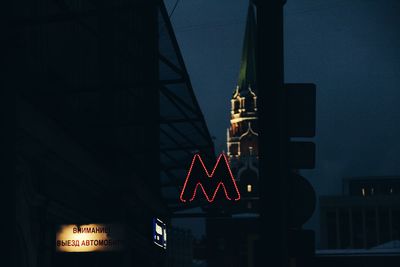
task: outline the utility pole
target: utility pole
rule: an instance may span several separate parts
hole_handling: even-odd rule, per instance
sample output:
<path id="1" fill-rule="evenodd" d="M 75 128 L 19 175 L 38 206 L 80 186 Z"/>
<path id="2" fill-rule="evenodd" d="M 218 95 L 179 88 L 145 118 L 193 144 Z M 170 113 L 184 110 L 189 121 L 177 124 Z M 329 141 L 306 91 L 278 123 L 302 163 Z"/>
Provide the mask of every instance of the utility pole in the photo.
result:
<path id="1" fill-rule="evenodd" d="M 286 98 L 284 86 L 283 41 L 283 10 L 284 0 L 252 0 L 257 9 L 257 54 L 256 59 L 258 98 L 260 137 L 259 143 L 260 153 L 259 163 L 260 175 L 260 219 L 261 224 L 260 231 L 261 237 L 257 245 L 256 267 L 269 266 L 285 267 L 289 266 L 288 241 L 288 229 L 287 212 L 288 200 L 287 181 L 289 172 L 288 161 L 288 146 L 289 138 L 287 133 L 286 112 Z"/>

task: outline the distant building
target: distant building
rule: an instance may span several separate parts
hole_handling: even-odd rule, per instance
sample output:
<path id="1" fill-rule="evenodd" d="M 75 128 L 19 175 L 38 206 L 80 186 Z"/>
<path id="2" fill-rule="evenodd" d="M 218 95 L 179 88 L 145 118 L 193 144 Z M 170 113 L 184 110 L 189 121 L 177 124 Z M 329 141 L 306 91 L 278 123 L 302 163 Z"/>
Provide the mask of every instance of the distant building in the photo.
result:
<path id="1" fill-rule="evenodd" d="M 375 247 L 384 244 L 398 244 L 395 240 L 400 240 L 400 192 L 399 194 L 400 177 L 360 177 L 344 179 L 342 196 L 324 196 L 320 197 L 321 230 L 321 249 L 363 249 Z"/>
<path id="2" fill-rule="evenodd" d="M 364 177 L 350 178 L 346 178 L 343 184 L 343 193 L 347 195 L 354 196 L 369 196 L 392 195 L 400 195 L 400 177 L 387 176 L 389 177 Z"/>
<path id="3" fill-rule="evenodd" d="M 227 153 L 230 162 L 231 168 L 237 182 L 242 198 L 242 203 L 245 203 L 248 209 L 252 209 L 255 197 L 258 197 L 258 181 L 259 177 L 258 168 L 258 122 L 257 99 L 255 49 L 255 36 L 256 26 L 254 10 L 250 3 L 248 11 L 246 29 L 244 39 L 241 63 L 238 82 L 231 99 L 231 111 L 230 126 L 227 130 Z"/>

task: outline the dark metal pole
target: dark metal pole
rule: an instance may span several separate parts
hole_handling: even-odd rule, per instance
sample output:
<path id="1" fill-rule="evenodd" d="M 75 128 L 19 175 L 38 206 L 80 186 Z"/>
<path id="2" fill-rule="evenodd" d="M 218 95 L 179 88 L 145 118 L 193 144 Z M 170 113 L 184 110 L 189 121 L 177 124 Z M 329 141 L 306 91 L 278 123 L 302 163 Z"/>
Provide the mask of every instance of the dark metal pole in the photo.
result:
<path id="1" fill-rule="evenodd" d="M 257 266 L 274 266 L 285 267 L 289 265 L 287 234 L 287 178 L 288 174 L 287 157 L 287 150 L 288 140 L 286 121 L 284 82 L 283 51 L 283 10 L 284 0 L 254 0 L 257 10 L 257 80 L 260 134 L 260 203 L 261 237 L 258 247 Z"/>

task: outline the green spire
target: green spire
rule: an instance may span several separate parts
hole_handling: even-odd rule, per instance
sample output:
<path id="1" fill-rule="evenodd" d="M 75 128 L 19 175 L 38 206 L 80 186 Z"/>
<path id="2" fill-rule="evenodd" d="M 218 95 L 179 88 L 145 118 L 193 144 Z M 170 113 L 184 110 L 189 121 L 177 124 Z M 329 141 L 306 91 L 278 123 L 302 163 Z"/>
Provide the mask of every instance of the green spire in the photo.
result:
<path id="1" fill-rule="evenodd" d="M 247 17 L 246 27 L 243 45 L 241 63 L 238 82 L 239 90 L 237 90 L 241 93 L 248 92 L 249 85 L 254 92 L 256 90 L 255 86 L 256 76 L 256 67 L 255 69 L 256 62 L 255 62 L 256 26 L 254 10 L 253 6 L 250 2 Z"/>

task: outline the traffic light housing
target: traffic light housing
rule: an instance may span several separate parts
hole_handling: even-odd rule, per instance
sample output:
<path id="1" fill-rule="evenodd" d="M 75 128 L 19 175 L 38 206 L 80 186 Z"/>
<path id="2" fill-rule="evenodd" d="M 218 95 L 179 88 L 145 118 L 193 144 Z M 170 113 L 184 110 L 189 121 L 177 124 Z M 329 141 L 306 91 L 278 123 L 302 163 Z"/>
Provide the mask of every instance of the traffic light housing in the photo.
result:
<path id="1" fill-rule="evenodd" d="M 311 138 L 315 136 L 316 112 L 316 88 L 315 84 L 307 83 L 297 83 L 295 84 L 285 84 L 284 87 L 286 97 L 287 117 L 287 130 L 289 138 L 288 151 L 288 158 L 289 174 L 287 178 L 288 191 L 288 221 L 289 233 L 288 231 L 289 256 L 300 266 L 307 264 L 314 254 L 315 248 L 315 235 L 313 230 L 303 230 L 302 226 L 312 215 L 316 206 L 316 195 L 312 186 L 307 179 L 299 174 L 299 169 L 313 169 L 315 166 L 315 142 L 303 141 L 304 138 Z M 290 138 L 302 138 L 302 141 L 295 141 Z"/>

